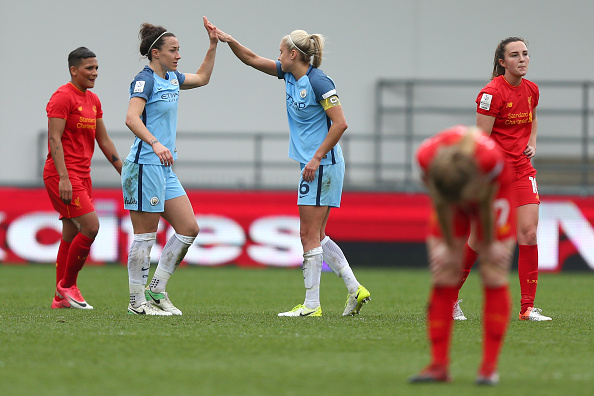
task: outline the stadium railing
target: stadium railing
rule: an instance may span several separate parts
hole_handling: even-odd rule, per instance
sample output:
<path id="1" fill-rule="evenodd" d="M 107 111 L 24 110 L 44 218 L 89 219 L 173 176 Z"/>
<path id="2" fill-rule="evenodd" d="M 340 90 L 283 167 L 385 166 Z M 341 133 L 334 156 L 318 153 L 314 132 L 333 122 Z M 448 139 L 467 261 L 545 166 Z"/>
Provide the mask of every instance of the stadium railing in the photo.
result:
<path id="1" fill-rule="evenodd" d="M 414 152 L 422 140 L 439 130 L 455 124 L 474 124 L 476 115 L 474 101 L 487 80 L 397 79 L 383 79 L 377 81 L 375 88 L 374 127 L 370 132 L 345 134 L 341 141 L 347 167 L 344 190 L 415 192 L 422 190 L 414 160 Z M 282 190 L 296 188 L 295 172 L 299 165 L 287 158 L 288 138 L 286 131 L 275 133 L 229 132 L 197 132 L 179 131 L 178 136 L 178 147 L 181 159 L 175 163 L 175 170 L 187 188 L 212 189 L 251 189 Z M 537 108 L 538 130 L 537 156 L 532 160 L 538 171 L 539 192 L 547 194 L 570 194 L 587 195 L 594 194 L 594 142 L 591 136 L 591 125 L 594 114 L 594 81 L 537 81 L 540 89 L 540 101 Z M 93 162 L 93 184 L 98 187 L 113 187 L 119 185 L 109 164 L 102 160 L 97 160 Z M 111 137 L 122 155 L 128 152 L 132 139 L 130 132 L 110 132 Z M 42 131 L 39 135 L 37 159 L 41 170 L 47 151 L 47 131 Z M 96 156 L 102 156 L 101 150 L 96 150 Z"/>

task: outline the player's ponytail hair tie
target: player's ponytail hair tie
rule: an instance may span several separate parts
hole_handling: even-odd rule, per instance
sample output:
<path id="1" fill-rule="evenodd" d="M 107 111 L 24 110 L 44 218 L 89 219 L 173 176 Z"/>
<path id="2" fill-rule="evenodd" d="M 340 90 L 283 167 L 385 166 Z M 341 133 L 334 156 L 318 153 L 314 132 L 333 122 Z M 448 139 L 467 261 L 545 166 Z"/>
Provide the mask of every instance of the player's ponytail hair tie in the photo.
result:
<path id="1" fill-rule="evenodd" d="M 152 48 L 157 42 L 161 37 L 167 33 L 170 33 L 167 31 L 165 31 L 159 35 L 153 42 L 149 47 L 147 53 L 147 55 L 151 52 Z"/>

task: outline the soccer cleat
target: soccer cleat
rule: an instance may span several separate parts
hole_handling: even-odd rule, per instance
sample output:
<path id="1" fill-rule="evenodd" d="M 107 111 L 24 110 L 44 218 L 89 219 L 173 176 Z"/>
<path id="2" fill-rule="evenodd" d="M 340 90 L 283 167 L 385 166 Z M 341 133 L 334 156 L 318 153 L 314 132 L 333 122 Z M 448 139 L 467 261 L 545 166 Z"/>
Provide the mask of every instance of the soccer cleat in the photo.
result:
<path id="1" fill-rule="evenodd" d="M 56 288 L 56 296 L 65 300 L 61 303 L 65 307 L 80 309 L 93 309 L 93 307 L 84 300 L 78 287 L 75 285 L 69 288 L 63 288 L 61 281 Z"/>
<path id="2" fill-rule="evenodd" d="M 453 319 L 456 320 L 467 320 L 467 319 L 464 314 L 460 307 L 459 303 L 464 301 L 461 299 L 454 304 L 453 315 Z"/>
<path id="3" fill-rule="evenodd" d="M 521 312 L 519 315 L 519 319 L 521 320 L 532 321 L 550 321 L 553 319 L 552 318 L 545 316 L 541 314 L 542 309 L 531 307 L 530 307 L 522 314 Z"/>
<path id="4" fill-rule="evenodd" d="M 134 307 L 131 305 L 128 306 L 128 314 L 135 315 L 140 315 L 163 316 L 172 316 L 172 313 L 157 308 L 150 303 L 145 301 L 138 307 Z"/>
<path id="5" fill-rule="evenodd" d="M 409 377 L 408 381 L 411 383 L 425 383 L 446 382 L 450 382 L 451 378 L 448 373 L 447 366 L 443 365 L 432 364 L 426 368 L 420 373 L 416 375 Z"/>
<path id="6" fill-rule="evenodd" d="M 364 286 L 360 285 L 356 292 L 348 294 L 344 309 L 343 316 L 352 316 L 358 314 L 363 304 L 370 301 L 370 293 Z"/>
<path id="7" fill-rule="evenodd" d="M 323 316 L 322 315 L 321 305 L 314 309 L 310 309 L 302 305 L 297 305 L 291 311 L 283 312 L 278 314 L 279 317 L 283 316 L 294 317 L 304 316 L 319 317 Z"/>
<path id="8" fill-rule="evenodd" d="M 488 375 L 480 374 L 479 374 L 475 380 L 475 384 L 480 385 L 484 385 L 493 386 L 498 384 L 499 382 L 499 377 L 498 373 L 495 371 Z"/>
<path id="9" fill-rule="evenodd" d="M 152 292 L 148 286 L 145 291 L 145 296 L 146 300 L 163 311 L 171 313 L 173 315 L 182 315 L 182 311 L 173 305 L 171 301 L 168 296 L 167 292 Z"/>
<path id="10" fill-rule="evenodd" d="M 66 299 L 59 297 L 56 294 L 52 300 L 51 309 L 71 308 L 70 307 L 70 305 Z"/>

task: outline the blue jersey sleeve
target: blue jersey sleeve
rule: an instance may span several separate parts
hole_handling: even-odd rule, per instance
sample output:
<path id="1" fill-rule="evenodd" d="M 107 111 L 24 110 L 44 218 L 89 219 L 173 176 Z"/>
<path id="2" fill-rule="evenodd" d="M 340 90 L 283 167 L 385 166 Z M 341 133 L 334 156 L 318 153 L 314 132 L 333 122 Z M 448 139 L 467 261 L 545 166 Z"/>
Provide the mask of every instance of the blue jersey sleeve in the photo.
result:
<path id="1" fill-rule="evenodd" d="M 277 75 L 278 79 L 284 79 L 285 75 L 285 74 L 282 70 L 280 61 L 276 61 L 276 63 Z"/>
<path id="2" fill-rule="evenodd" d="M 185 81 L 185 74 L 177 71 L 174 72 L 178 80 L 180 87 Z"/>
<path id="3" fill-rule="evenodd" d="M 319 102 L 333 95 L 337 94 L 333 80 L 320 70 L 314 68 L 309 75 L 309 80 L 315 95 L 316 102 Z"/>
<path id="4" fill-rule="evenodd" d="M 137 97 L 143 98 L 148 102 L 149 98 L 153 91 L 154 81 L 151 71 L 143 70 L 135 77 L 130 86 L 130 98 Z"/>

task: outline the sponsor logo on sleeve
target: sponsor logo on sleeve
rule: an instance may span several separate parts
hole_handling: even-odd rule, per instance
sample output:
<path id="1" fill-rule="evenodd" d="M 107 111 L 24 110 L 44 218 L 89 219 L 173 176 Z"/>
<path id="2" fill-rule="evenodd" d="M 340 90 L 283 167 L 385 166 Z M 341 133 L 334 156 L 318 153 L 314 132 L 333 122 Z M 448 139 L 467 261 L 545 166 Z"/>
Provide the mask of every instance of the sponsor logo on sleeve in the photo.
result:
<path id="1" fill-rule="evenodd" d="M 485 110 L 490 110 L 491 103 L 492 99 L 492 95 L 485 93 L 484 93 L 481 98 L 479 105 L 479 108 Z"/>
<path id="2" fill-rule="evenodd" d="M 141 93 L 144 91 L 145 81 L 136 81 L 136 83 L 134 89 L 134 93 Z"/>

